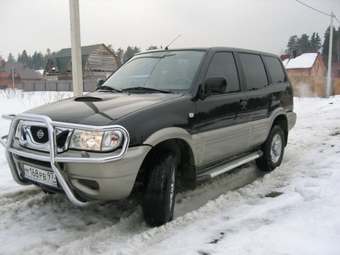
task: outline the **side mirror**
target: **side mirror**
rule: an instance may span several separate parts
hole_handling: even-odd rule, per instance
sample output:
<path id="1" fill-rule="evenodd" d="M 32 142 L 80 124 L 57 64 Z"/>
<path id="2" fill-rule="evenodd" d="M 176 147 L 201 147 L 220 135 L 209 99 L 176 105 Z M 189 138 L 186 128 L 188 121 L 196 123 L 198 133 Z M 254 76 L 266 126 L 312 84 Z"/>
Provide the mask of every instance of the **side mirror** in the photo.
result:
<path id="1" fill-rule="evenodd" d="M 101 86 L 104 82 L 104 79 L 103 78 L 99 78 L 97 81 L 97 88 Z"/>
<path id="2" fill-rule="evenodd" d="M 213 94 L 224 94 L 226 90 L 227 86 L 227 82 L 225 78 L 223 77 L 209 77 L 205 82 L 205 94 L 203 91 L 201 94 L 201 99 L 205 100 L 204 99 Z"/>

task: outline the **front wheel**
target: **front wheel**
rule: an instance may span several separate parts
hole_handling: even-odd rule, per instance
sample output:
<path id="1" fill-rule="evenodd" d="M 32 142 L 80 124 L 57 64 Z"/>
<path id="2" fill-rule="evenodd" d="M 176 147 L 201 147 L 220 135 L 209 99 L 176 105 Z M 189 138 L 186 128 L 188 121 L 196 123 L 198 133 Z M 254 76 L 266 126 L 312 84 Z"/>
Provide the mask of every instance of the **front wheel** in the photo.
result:
<path id="1" fill-rule="evenodd" d="M 284 134 L 282 129 L 280 126 L 276 125 L 271 130 L 265 142 L 262 146 L 263 155 L 259 158 L 256 160 L 256 164 L 259 169 L 263 171 L 271 171 L 281 164 L 284 152 L 285 144 Z"/>
<path id="2" fill-rule="evenodd" d="M 165 149 L 158 151 L 153 155 L 153 159 L 150 167 L 150 171 L 147 182 L 142 205 L 145 222 L 152 226 L 159 226 L 165 224 L 173 219 L 175 199 L 177 188 L 176 182 L 177 162 L 176 154 L 172 150 Z"/>

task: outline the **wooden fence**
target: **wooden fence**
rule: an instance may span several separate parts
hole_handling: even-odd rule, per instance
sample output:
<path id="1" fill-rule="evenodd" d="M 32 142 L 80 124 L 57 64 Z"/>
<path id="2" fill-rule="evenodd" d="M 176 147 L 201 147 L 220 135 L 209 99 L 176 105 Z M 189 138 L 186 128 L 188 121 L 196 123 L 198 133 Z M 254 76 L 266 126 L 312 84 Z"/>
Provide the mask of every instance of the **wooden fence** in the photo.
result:
<path id="1" fill-rule="evenodd" d="M 72 81 L 68 80 L 67 81 L 60 80 L 58 81 L 35 81 L 25 82 L 21 84 L 16 84 L 16 88 L 25 91 L 73 91 L 73 86 Z M 84 92 L 90 92 L 95 90 L 96 88 L 96 81 L 88 80 L 87 80 L 83 82 L 83 88 Z"/>
<path id="2" fill-rule="evenodd" d="M 325 92 L 326 78 L 322 77 L 302 76 L 293 76 L 289 77 L 294 89 L 294 96 L 301 97 L 325 97 Z M 45 81 L 25 82 L 21 84 L 16 84 L 16 88 L 25 91 L 73 91 L 72 81 L 68 80 L 66 81 L 60 80 L 58 81 Z M 340 95 L 340 78 L 333 78 L 331 85 L 331 89 L 332 95 Z M 92 80 L 85 80 L 83 83 L 83 88 L 84 92 L 90 92 L 96 90 L 96 81 Z"/>

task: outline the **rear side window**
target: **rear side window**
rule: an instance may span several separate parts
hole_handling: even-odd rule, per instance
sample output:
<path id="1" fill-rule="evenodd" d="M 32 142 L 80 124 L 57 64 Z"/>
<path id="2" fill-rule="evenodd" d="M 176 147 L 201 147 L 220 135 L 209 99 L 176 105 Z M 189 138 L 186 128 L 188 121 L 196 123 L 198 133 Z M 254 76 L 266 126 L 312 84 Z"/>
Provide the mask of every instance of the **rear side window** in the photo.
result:
<path id="1" fill-rule="evenodd" d="M 271 78 L 273 83 L 282 83 L 287 81 L 285 74 L 282 67 L 279 59 L 278 58 L 265 56 L 264 59 L 267 65 Z"/>
<path id="2" fill-rule="evenodd" d="M 254 90 L 258 90 L 268 86 L 268 81 L 264 65 L 260 55 L 254 54 L 243 53 L 239 53 L 240 58 L 244 73 L 248 91 Z"/>
<path id="3" fill-rule="evenodd" d="M 232 53 L 230 52 L 217 52 L 213 57 L 212 61 L 211 62 L 206 75 L 206 79 L 210 77 L 225 77 L 225 78 L 227 82 L 227 86 L 226 93 L 231 93 L 240 91 L 239 79 L 234 57 Z"/>

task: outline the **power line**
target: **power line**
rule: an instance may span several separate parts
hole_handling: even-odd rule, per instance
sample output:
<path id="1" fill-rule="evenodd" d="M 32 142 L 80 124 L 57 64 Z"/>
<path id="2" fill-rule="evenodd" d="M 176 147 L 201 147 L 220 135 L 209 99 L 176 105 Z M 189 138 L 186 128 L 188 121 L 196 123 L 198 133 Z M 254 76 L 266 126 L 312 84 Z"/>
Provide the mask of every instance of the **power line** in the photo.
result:
<path id="1" fill-rule="evenodd" d="M 340 24 L 340 22 L 336 17 L 334 14 L 333 16 L 338 23 Z"/>
<path id="2" fill-rule="evenodd" d="M 331 15 L 321 11 L 306 4 L 298 0 L 295 0 L 298 2 L 308 7 L 309 8 L 310 8 L 318 12 L 328 16 L 332 16 Z"/>
<path id="3" fill-rule="evenodd" d="M 295 0 L 298 2 L 303 5 L 320 13 L 331 17 L 332 16 L 334 17 L 336 21 L 340 24 L 340 22 L 336 17 L 334 14 L 329 14 L 319 10 L 304 3 L 298 0 Z"/>

